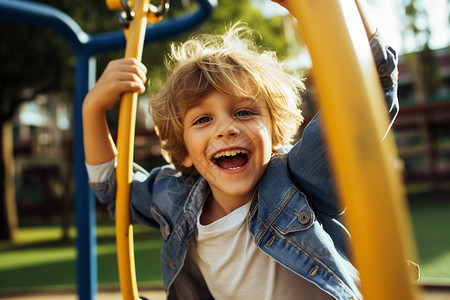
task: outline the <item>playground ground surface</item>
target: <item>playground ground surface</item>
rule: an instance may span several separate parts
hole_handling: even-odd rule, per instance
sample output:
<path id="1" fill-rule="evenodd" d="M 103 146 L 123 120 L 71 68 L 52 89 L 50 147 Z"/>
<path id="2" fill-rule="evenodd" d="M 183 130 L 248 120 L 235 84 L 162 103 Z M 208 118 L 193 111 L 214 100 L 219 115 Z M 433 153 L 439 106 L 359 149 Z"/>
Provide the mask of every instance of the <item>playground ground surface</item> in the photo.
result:
<path id="1" fill-rule="evenodd" d="M 21 293 L 9 294 L 8 296 L 4 297 L 0 295 L 0 299 L 5 300 L 77 300 L 78 298 L 76 292 L 70 290 L 66 291 L 43 291 L 45 290 L 33 293 Z M 139 291 L 142 296 L 148 299 L 153 300 L 162 300 L 166 299 L 166 294 L 164 290 L 151 288 L 152 289 L 142 289 L 142 287 Z M 96 300 L 123 300 L 122 296 L 119 290 L 100 290 L 97 296 Z"/>
<path id="2" fill-rule="evenodd" d="M 74 291 L 41 291 L 30 294 L 28 293 L 21 294 L 19 291 L 14 294 L 10 294 L 5 297 L 0 295 L 0 299 L 5 300 L 77 300 L 78 298 Z M 434 284 L 428 284 L 423 286 L 423 300 L 446 300 L 450 299 L 450 285 Z M 165 299 L 165 293 L 162 289 L 149 288 L 145 289 L 140 288 L 140 293 L 149 300 L 161 300 Z M 97 297 L 97 300 L 121 300 L 122 296 L 118 290 L 108 289 L 110 290 L 100 290 Z"/>

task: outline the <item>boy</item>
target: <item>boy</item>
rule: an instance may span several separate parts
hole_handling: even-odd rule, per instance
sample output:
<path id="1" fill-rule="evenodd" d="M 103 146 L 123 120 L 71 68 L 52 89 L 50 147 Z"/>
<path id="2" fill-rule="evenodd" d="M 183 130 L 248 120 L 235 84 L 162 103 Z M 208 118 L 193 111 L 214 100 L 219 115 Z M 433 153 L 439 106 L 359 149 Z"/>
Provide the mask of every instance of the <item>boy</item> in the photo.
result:
<path id="1" fill-rule="evenodd" d="M 169 299 L 311 299 L 355 299 L 360 297 L 357 271 L 349 260 L 346 244 L 348 234 L 342 222 L 343 211 L 337 203 L 317 116 L 308 124 L 301 141 L 291 148 L 287 146 L 302 120 L 298 107 L 303 83 L 298 77 L 285 73 L 272 52 L 260 52 L 244 35 L 248 30 L 234 25 L 225 35 L 196 37 L 172 49 L 171 74 L 161 91 L 150 99 L 151 113 L 166 158 L 172 165 L 154 169 L 150 173 L 136 172 L 131 188 L 130 208 L 132 220 L 160 228 L 163 239 L 161 261 L 164 284 Z M 123 92 L 143 92 L 146 71 L 143 65 L 133 59 L 121 59 L 110 63 L 95 86 L 86 97 L 83 108 L 86 160 L 92 187 L 98 199 L 114 211 L 115 195 L 114 160 L 116 153 L 104 116 Z M 388 64 L 381 78 L 390 114 L 393 118 L 397 111 L 395 76 L 395 52 L 382 46 L 374 31 L 368 30 L 376 64 Z"/>

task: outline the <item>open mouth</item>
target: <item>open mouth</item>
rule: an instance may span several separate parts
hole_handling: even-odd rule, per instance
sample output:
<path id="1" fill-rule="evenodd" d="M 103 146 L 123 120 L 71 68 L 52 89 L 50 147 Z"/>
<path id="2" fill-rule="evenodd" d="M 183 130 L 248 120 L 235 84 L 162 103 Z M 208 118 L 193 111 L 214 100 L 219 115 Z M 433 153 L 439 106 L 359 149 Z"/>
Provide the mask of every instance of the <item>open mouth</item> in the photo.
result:
<path id="1" fill-rule="evenodd" d="M 238 169 L 244 166 L 248 161 L 248 156 L 249 152 L 247 150 L 241 149 L 236 149 L 234 150 L 230 150 L 217 152 L 213 157 L 212 159 L 215 164 L 219 167 L 223 169 Z"/>

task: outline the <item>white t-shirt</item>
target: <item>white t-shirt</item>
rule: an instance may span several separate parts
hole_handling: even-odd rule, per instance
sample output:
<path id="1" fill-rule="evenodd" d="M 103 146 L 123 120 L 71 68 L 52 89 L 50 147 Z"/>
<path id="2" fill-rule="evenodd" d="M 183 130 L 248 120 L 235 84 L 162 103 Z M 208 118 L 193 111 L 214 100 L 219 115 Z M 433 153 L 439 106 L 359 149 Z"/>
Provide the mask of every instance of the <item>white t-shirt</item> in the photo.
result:
<path id="1" fill-rule="evenodd" d="M 191 258 L 196 261 L 212 295 L 216 300 L 227 299 L 297 299 L 320 300 L 333 298 L 315 285 L 292 272 L 281 265 L 257 248 L 247 226 L 246 218 L 250 207 L 250 202 L 220 219 L 208 225 L 200 225 L 200 216 L 197 221 L 197 229 L 192 244 Z"/>

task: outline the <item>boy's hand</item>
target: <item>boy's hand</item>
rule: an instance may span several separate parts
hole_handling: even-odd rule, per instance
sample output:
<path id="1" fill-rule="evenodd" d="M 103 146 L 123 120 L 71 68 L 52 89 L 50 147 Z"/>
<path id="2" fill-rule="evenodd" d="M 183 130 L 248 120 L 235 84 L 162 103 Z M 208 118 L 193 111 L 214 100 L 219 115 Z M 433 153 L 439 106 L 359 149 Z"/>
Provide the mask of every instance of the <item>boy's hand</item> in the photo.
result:
<path id="1" fill-rule="evenodd" d="M 106 121 L 105 112 L 113 107 L 114 104 L 120 99 L 122 94 L 126 92 L 136 92 L 141 93 L 145 91 L 144 84 L 146 80 L 146 67 L 136 59 L 126 58 L 117 60 L 110 62 L 95 85 L 87 95 L 83 103 L 82 113 L 83 119 L 83 136 L 86 162 L 93 165 L 103 163 L 112 160 L 117 152 Z"/>
<path id="2" fill-rule="evenodd" d="M 143 93 L 145 90 L 145 86 L 147 69 L 142 63 L 135 59 L 129 58 L 124 58 L 122 59 L 114 60 L 109 63 L 95 85 L 86 96 L 85 103 L 87 105 L 92 109 L 98 109 L 104 111 L 111 109 L 116 102 L 120 100 L 122 93 L 131 92 Z"/>

